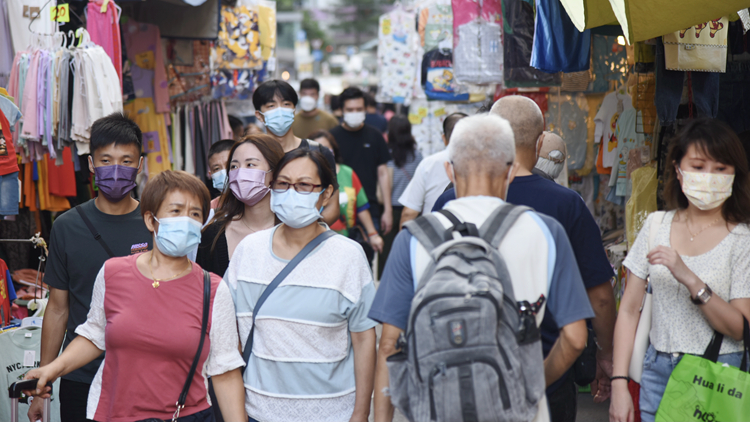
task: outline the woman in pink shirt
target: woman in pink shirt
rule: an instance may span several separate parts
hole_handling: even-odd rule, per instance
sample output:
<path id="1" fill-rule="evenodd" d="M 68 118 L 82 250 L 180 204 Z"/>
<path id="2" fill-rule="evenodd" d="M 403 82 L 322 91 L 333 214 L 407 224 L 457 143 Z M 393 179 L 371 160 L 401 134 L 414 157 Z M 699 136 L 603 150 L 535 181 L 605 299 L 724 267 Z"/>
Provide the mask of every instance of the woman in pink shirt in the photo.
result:
<path id="1" fill-rule="evenodd" d="M 194 176 L 182 171 L 165 171 L 151 179 L 143 192 L 141 210 L 146 226 L 155 235 L 153 251 L 107 260 L 96 278 L 88 320 L 76 329 L 78 336 L 58 358 L 48 365 L 28 372 L 26 379 L 39 378 L 37 395 L 49 396 L 49 389 L 42 386 L 90 362 L 106 350 L 107 354 L 94 379 L 87 402 L 87 419 L 126 422 L 156 419 L 170 421 L 177 412 L 179 421 L 204 422 L 213 421 L 213 413 L 207 400 L 206 377 L 211 376 L 225 421 L 247 421 L 244 405 L 244 388 L 239 368 L 245 364 L 238 350 L 239 343 L 233 302 L 230 291 L 220 277 L 212 274 L 209 313 L 206 333 L 202 333 L 204 285 L 204 271 L 185 256 L 200 242 L 200 230 L 208 214 L 210 197 L 206 186 Z M 178 411 L 176 404 L 181 396 L 202 336 L 204 343 L 183 407 Z"/>

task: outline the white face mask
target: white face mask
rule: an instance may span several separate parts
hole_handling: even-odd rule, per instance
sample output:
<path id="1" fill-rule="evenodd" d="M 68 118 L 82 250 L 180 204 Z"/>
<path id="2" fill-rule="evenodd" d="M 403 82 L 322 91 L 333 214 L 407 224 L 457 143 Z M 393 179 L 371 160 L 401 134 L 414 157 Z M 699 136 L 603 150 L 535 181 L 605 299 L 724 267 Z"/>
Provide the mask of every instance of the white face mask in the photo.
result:
<path id="1" fill-rule="evenodd" d="M 712 210 L 722 205 L 732 194 L 734 175 L 727 175 L 711 173 L 687 172 L 677 168 L 682 176 L 682 191 L 693 205 L 702 210 Z"/>
<path id="2" fill-rule="evenodd" d="M 344 113 L 343 118 L 344 122 L 351 128 L 358 128 L 365 120 L 366 114 L 363 110 L 363 112 L 352 112 Z"/>
<path id="3" fill-rule="evenodd" d="M 299 103 L 300 107 L 303 111 L 308 112 L 315 110 L 317 106 L 317 101 L 314 97 L 310 96 L 302 96 L 299 101 Z"/>

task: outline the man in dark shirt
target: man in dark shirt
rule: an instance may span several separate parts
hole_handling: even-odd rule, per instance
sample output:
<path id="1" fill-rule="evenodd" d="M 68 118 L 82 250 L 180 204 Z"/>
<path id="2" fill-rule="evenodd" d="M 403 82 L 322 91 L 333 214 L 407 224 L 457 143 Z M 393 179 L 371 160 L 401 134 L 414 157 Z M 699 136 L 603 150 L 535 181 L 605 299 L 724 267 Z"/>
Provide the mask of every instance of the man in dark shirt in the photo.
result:
<path id="1" fill-rule="evenodd" d="M 615 303 L 610 281 L 614 275 L 603 248 L 599 229 L 583 200 L 576 192 L 561 186 L 532 172 L 543 142 L 544 119 L 540 109 L 532 100 L 522 96 L 508 96 L 500 99 L 493 106 L 490 112 L 508 120 L 513 128 L 520 167 L 516 177 L 510 185 L 507 199 L 510 203 L 528 206 L 559 221 L 565 230 L 570 241 L 592 306 L 596 316 L 591 322 L 601 349 L 597 353 L 597 379 L 592 387 L 596 402 L 607 400 L 610 393 L 609 384 L 612 368 L 612 345 L 615 317 Z M 576 413 L 575 387 L 571 371 L 547 388 L 547 394 L 553 422 L 574 421 Z M 541 325 L 542 340 L 544 355 L 547 356 L 559 334 L 554 319 L 547 313 Z M 442 208 L 445 203 L 455 198 L 455 189 L 450 189 L 439 198 L 433 210 Z"/>
<path id="2" fill-rule="evenodd" d="M 253 94 L 253 104 L 255 108 L 256 118 L 264 123 L 268 134 L 278 142 L 286 153 L 298 148 L 315 148 L 325 156 L 333 172 L 336 172 L 335 160 L 332 152 L 316 143 L 295 136 L 291 128 L 295 119 L 295 108 L 298 102 L 298 96 L 295 90 L 286 82 L 279 80 L 269 80 L 258 86 Z M 325 222 L 330 225 L 336 222 L 339 218 L 340 213 L 338 188 L 333 194 L 328 206 L 323 210 L 322 215 Z"/>
<path id="3" fill-rule="evenodd" d="M 44 280 L 50 287 L 50 295 L 43 322 L 40 365 L 47 365 L 57 357 L 62 344 L 65 348 L 76 337 L 75 328 L 86 321 L 90 306 L 95 278 L 106 260 L 114 256 L 124 256 L 148 251 L 152 246 L 152 236 L 145 226 L 140 210 L 139 202 L 131 197 L 130 192 L 135 186 L 135 177 L 142 169 L 142 132 L 135 123 L 118 112 L 95 121 L 91 130 L 91 155 L 88 169 L 95 174 L 99 192 L 97 197 L 79 206 L 79 210 L 70 210 L 57 218 L 52 227 L 48 257 Z M 78 422 L 86 420 L 86 410 L 89 388 L 103 359 L 103 355 L 91 363 L 62 377 L 60 384 L 60 413 L 62 422 Z M 30 420 L 41 419 L 43 400 L 33 400 L 28 413 Z M 87 217 L 91 225 L 90 230 L 80 211 Z M 102 236 L 97 241 L 92 231 Z"/>
<path id="4" fill-rule="evenodd" d="M 387 234 L 391 230 L 393 222 L 391 199 L 391 184 L 387 167 L 387 163 L 390 159 L 390 153 L 381 133 L 377 129 L 365 124 L 365 101 L 363 92 L 357 88 L 350 87 L 344 90 L 340 96 L 343 112 L 343 121 L 341 125 L 334 128 L 330 131 L 338 143 L 343 163 L 353 168 L 364 188 L 371 206 L 370 211 L 375 225 L 379 223 L 383 234 Z M 378 184 L 381 189 L 383 204 L 382 216 L 378 206 L 377 193 Z"/>
<path id="5" fill-rule="evenodd" d="M 384 134 L 388 131 L 388 122 L 384 116 L 378 112 L 377 107 L 377 103 L 373 95 L 369 93 L 365 93 L 366 112 L 365 123 L 366 124 L 375 128 L 381 133 Z"/>

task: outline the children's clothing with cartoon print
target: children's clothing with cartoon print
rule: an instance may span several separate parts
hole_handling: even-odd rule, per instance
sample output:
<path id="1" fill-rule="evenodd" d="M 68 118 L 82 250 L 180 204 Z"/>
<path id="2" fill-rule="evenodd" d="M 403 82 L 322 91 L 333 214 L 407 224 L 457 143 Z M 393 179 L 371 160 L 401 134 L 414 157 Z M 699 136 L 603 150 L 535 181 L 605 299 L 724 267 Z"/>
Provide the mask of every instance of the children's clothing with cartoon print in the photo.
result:
<path id="1" fill-rule="evenodd" d="M 380 17 L 379 26 L 378 60 L 379 78 L 379 88 L 377 98 L 378 102 L 387 102 L 398 103 L 406 105 L 410 104 L 417 68 L 416 56 L 412 47 L 417 36 L 415 25 L 416 15 L 401 8 L 396 8 L 391 12 Z"/>

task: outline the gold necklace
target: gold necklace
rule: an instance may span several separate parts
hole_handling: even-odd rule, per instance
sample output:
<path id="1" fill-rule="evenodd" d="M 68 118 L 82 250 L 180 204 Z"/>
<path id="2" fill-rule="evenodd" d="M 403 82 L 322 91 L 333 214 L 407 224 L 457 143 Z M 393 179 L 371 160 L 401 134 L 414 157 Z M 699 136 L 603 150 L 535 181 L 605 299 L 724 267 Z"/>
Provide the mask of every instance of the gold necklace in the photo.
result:
<path id="1" fill-rule="evenodd" d="M 155 289 L 160 286 L 160 281 L 164 281 L 171 280 L 177 278 L 192 269 L 192 263 L 188 260 L 189 267 L 176 274 L 171 277 L 160 279 L 155 278 L 153 275 L 153 268 L 151 262 L 153 255 L 148 259 L 149 265 L 150 274 L 153 281 L 152 286 Z"/>
<path id="2" fill-rule="evenodd" d="M 700 234 L 705 230 L 710 227 L 717 223 L 717 222 L 721 220 L 721 217 L 719 217 L 709 224 L 703 227 L 698 233 L 694 234 L 690 228 L 690 220 L 689 215 L 686 210 L 686 226 L 691 236 L 690 239 L 691 242 Z"/>

